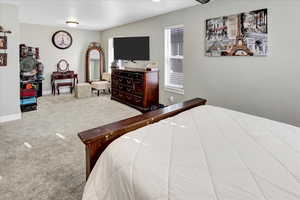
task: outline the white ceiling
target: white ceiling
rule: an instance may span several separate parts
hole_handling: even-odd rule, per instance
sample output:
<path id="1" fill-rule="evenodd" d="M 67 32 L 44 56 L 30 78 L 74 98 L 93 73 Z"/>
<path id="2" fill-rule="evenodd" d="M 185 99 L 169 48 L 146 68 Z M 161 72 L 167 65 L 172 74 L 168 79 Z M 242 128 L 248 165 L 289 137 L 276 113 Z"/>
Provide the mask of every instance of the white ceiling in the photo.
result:
<path id="1" fill-rule="evenodd" d="M 15 4 L 19 6 L 19 12 L 20 22 L 24 23 L 48 25 L 61 26 L 66 26 L 65 21 L 74 19 L 79 21 L 79 26 L 77 28 L 95 30 L 102 30 L 121 25 L 147 18 L 184 8 L 193 6 L 199 4 L 194 0 L 161 0 L 160 2 L 156 3 L 151 0 L 0 0 L 0 3 L 4 3 Z"/>

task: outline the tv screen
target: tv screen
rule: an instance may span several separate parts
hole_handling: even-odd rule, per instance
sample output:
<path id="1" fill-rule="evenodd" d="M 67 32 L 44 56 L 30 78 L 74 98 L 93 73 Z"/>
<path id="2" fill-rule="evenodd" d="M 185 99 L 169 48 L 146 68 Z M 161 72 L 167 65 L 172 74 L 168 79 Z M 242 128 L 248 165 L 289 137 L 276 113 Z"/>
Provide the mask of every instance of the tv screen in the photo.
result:
<path id="1" fill-rule="evenodd" d="M 123 37 L 121 38 L 114 38 L 114 59 L 117 60 L 132 60 L 130 61 L 137 60 L 149 60 L 150 55 L 149 50 L 150 52 L 149 41 L 149 37 Z"/>

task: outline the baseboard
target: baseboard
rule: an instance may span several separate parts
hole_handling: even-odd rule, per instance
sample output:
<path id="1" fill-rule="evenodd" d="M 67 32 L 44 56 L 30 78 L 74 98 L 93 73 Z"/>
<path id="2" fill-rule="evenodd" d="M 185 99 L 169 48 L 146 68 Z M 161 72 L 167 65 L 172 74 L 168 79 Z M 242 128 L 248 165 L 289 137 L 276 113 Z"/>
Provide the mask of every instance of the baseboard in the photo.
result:
<path id="1" fill-rule="evenodd" d="M 21 113 L 17 113 L 19 114 L 13 114 L 4 116 L 0 116 L 0 123 L 2 123 L 12 121 L 21 119 Z"/>
<path id="2" fill-rule="evenodd" d="M 46 90 L 48 91 L 43 91 L 43 95 L 51 95 L 52 93 L 52 91 L 50 90 Z"/>
<path id="3" fill-rule="evenodd" d="M 61 94 L 68 93 L 70 93 L 70 89 L 68 88 L 61 88 L 60 91 Z M 43 95 L 51 95 L 52 93 L 52 91 L 50 90 L 45 90 L 44 92 L 43 90 Z M 56 93 L 57 95 L 57 92 Z"/>

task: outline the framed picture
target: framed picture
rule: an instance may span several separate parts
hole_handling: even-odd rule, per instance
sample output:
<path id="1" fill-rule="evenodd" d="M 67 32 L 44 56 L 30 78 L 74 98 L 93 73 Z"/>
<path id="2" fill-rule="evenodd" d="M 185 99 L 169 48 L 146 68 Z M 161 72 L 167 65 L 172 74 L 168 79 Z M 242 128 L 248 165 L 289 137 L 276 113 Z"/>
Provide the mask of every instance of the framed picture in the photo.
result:
<path id="1" fill-rule="evenodd" d="M 0 65 L 1 67 L 6 66 L 7 66 L 7 53 L 0 53 Z"/>
<path id="2" fill-rule="evenodd" d="M 7 36 L 0 36 L 0 49 L 7 49 Z"/>
<path id="3" fill-rule="evenodd" d="M 210 19 L 206 20 L 206 55 L 209 56 L 268 56 L 268 13 L 267 9 L 262 9 L 249 12 L 241 13 L 234 15 L 227 16 Z"/>

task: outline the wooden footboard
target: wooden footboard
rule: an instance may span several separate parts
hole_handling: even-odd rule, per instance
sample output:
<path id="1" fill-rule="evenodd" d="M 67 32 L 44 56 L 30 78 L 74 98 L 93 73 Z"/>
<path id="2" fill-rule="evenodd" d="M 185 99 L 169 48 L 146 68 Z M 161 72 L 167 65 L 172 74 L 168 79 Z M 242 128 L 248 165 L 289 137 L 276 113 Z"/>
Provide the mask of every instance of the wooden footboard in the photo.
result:
<path id="1" fill-rule="evenodd" d="M 157 110 L 149 112 L 130 118 L 116 122 L 96 128 L 79 133 L 78 135 L 81 140 L 86 146 L 86 177 L 88 178 L 96 162 L 102 153 L 109 144 L 121 136 L 127 133 L 137 129 L 159 121 L 173 116 L 190 109 L 198 106 L 207 104 L 205 99 L 196 98 L 185 102 L 173 105 Z"/>

